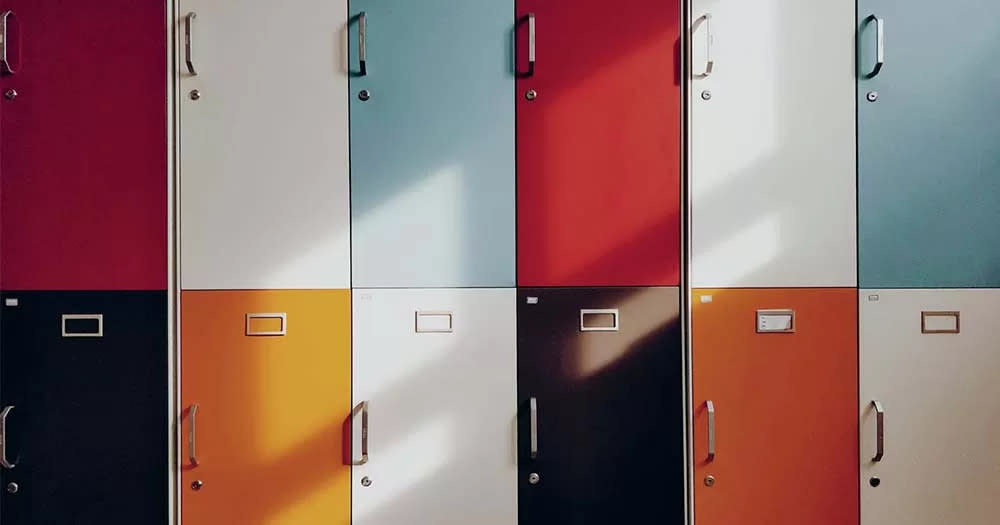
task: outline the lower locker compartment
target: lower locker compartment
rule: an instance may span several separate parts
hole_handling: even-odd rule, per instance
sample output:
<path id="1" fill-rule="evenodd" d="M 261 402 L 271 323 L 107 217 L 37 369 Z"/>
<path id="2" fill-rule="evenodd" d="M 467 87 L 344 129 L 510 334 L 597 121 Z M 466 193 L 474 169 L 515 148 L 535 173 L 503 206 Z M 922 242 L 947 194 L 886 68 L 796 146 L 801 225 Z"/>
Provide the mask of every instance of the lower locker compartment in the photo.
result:
<path id="1" fill-rule="evenodd" d="M 523 525 L 603 525 L 619 523 L 682 523 L 684 518 L 683 417 L 683 363 L 679 289 L 674 287 L 640 287 L 632 288 L 528 288 L 517 290 L 518 387 L 519 523 Z"/>
<path id="2" fill-rule="evenodd" d="M 862 289 L 859 294 L 860 322 L 861 395 L 855 412 L 860 420 L 861 525 L 937 525 L 941 524 L 992 525 L 997 523 L 997 496 L 1000 492 L 1000 455 L 996 453 L 1000 429 L 1000 381 L 996 380 L 1000 364 L 1000 289 Z"/>
<path id="3" fill-rule="evenodd" d="M 857 452 L 857 293 L 856 289 L 694 289 L 692 293 L 692 321 L 694 512 L 696 525 L 855 525 L 858 519 Z"/>
<path id="4" fill-rule="evenodd" d="M 183 291 L 181 297 L 181 494 L 181 512 L 184 525 L 252 524 L 283 525 L 348 525 L 350 521 L 350 471 L 347 448 L 350 407 L 350 290 L 296 290 L 292 291 Z"/>
<path id="5" fill-rule="evenodd" d="M 515 434 L 515 291 L 511 289 L 354 289 L 353 296 L 353 415 L 352 524 L 357 525 L 511 525 L 517 522 Z"/>
<path id="6" fill-rule="evenodd" d="M 100 524 L 105 525 L 166 524 L 168 515 L 168 414 L 167 295 L 165 291 L 74 292 L 34 291 L 0 293 L 0 402 L 4 408 L 0 415 L 0 482 L 0 522 L 7 524 Z"/>

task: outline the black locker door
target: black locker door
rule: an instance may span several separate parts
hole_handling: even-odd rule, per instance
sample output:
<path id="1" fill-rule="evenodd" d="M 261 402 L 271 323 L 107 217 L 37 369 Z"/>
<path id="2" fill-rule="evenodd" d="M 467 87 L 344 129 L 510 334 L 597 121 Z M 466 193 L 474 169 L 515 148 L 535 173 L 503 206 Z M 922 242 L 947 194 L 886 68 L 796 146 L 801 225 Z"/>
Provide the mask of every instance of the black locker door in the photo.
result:
<path id="1" fill-rule="evenodd" d="M 605 288 L 522 289 L 518 291 L 519 517 L 520 525 L 592 525 L 656 523 L 677 525 L 683 522 L 683 482 L 682 351 L 679 289 L 671 287 Z"/>
<path id="2" fill-rule="evenodd" d="M 167 524 L 168 470 L 167 355 L 167 292 L 3 292 L 0 309 L 0 405 L 9 408 L 4 426 L 6 458 L 13 468 L 1 468 L 0 520 L 4 525 L 65 524 Z"/>

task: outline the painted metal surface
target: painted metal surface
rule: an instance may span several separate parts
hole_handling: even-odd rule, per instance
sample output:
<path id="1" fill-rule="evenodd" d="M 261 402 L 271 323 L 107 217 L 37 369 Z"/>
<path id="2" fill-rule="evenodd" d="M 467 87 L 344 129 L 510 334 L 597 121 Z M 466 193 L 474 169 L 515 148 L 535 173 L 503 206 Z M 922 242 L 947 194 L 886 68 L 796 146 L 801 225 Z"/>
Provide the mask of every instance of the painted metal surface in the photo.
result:
<path id="1" fill-rule="evenodd" d="M 523 75 L 517 80 L 518 286 L 619 286 L 678 285 L 680 272 L 680 107 L 680 6 L 676 0 L 644 0 L 553 2 L 545 0 L 517 0 L 517 71 L 528 73 L 529 40 L 534 39 L 537 62 L 532 75 Z M 538 94 L 532 101 L 525 97 L 530 90 Z M 527 23 L 528 14 L 534 14 L 535 24 Z"/>
<path id="2" fill-rule="evenodd" d="M 692 340 L 694 455 L 694 513 L 696 525 L 807 523 L 819 525 L 855 525 L 858 519 L 857 448 L 856 402 L 858 389 L 857 322 L 856 289 L 697 289 L 693 291 Z M 794 322 L 791 330 L 763 331 L 754 323 L 757 310 L 793 310 Z M 710 421 L 708 402 L 714 406 L 714 421 Z"/>
<path id="3" fill-rule="evenodd" d="M 356 525 L 394 525 L 399 523 L 508 525 L 517 521 L 515 434 L 515 293 L 514 289 L 412 290 L 363 289 L 353 291 L 353 401 L 355 405 L 352 482 L 352 523 Z"/>
<path id="4" fill-rule="evenodd" d="M 399 2 L 352 0 L 350 33 L 351 175 L 353 287 L 513 287 L 515 262 L 514 87 L 511 38 L 512 2 L 487 0 Z M 361 14 L 365 18 L 366 75 L 360 76 L 359 57 Z M 366 101 L 359 98 L 363 91 L 370 95 Z"/>
<path id="5" fill-rule="evenodd" d="M 3 451 L 13 468 L 0 468 L 0 521 L 13 524 L 97 523 L 115 525 L 168 524 L 168 470 L 169 466 L 167 396 L 167 292 L 4 292 L 0 297 L 0 405 L 13 408 L 5 415 Z M 90 315 L 91 319 L 62 319 L 64 315 Z M 17 492 L 11 492 L 11 482 L 17 485 Z"/>
<path id="6" fill-rule="evenodd" d="M 333 289 L 350 287 L 347 67 L 346 38 L 347 0 L 301 0 L 285 5 L 234 0 L 180 0 L 178 31 L 180 163 L 181 286 L 185 289 Z M 190 55 L 185 52 L 185 25 L 190 25 Z M 197 75 L 192 75 L 186 63 L 188 56 Z M 196 15 L 186 24 L 188 13 Z"/>
<path id="7" fill-rule="evenodd" d="M 186 525 L 229 523 L 282 525 L 320 523 L 343 525 L 350 524 L 350 469 L 347 458 L 350 405 L 350 292 L 346 290 L 186 291 L 181 294 L 182 332 L 181 407 L 181 516 Z M 284 335 L 265 335 L 284 331 Z"/>
<path id="8" fill-rule="evenodd" d="M 996 342 L 1000 336 L 995 313 L 1000 310 L 1000 290 L 904 290 L 866 289 L 860 290 L 860 395 L 858 411 L 860 422 L 861 525 L 896 523 L 927 525 L 946 523 L 988 524 L 995 522 L 1000 460 L 995 452 L 996 437 L 1000 431 L 996 417 L 1000 388 L 995 373 L 1000 365 Z M 921 312 L 959 312 L 958 333 L 923 333 Z M 877 414 L 871 402 L 879 401 L 884 412 L 882 460 L 873 461 L 877 453 Z"/>
<path id="9" fill-rule="evenodd" d="M 856 162 L 854 43 L 849 27 L 853 24 L 855 7 L 853 2 L 760 0 L 753 2 L 693 0 L 690 32 L 692 55 L 690 146 L 692 209 L 692 285 L 698 287 L 856 287 Z M 704 76 L 709 58 L 714 62 L 710 75 Z"/>
<path id="10" fill-rule="evenodd" d="M 7 17 L 7 59 L 15 73 L 0 73 L 0 128 L 3 132 L 0 148 L 0 285 L 4 290 L 155 290 L 167 287 L 167 100 L 165 11 L 163 3 L 113 0 L 96 4 L 85 2 L 40 2 L 36 0 L 7 0 L 0 8 L 14 13 Z"/>
<path id="11" fill-rule="evenodd" d="M 528 525 L 559 523 L 573 525 L 649 522 L 682 523 L 684 510 L 682 350 L 679 289 L 662 287 L 638 288 L 531 288 L 518 290 L 518 396 L 519 524 Z M 599 313 L 590 318 L 580 310 L 617 311 L 617 315 Z"/>
<path id="12" fill-rule="evenodd" d="M 1000 137 L 1000 100 L 995 95 L 1000 84 L 1000 71 L 994 66 L 1000 58 L 1000 42 L 993 22 L 1000 13 L 1000 4 L 970 0 L 957 0 L 946 4 L 951 17 L 942 13 L 940 4 L 932 1 L 906 2 L 863 0 L 857 4 L 858 63 L 859 241 L 860 286 L 867 288 L 955 288 L 1000 286 L 1000 230 L 989 225 L 1000 223 L 1000 208 L 995 204 L 1000 195 L 1000 151 L 995 147 Z M 877 51 L 877 27 L 872 14 L 883 20 L 884 66 L 873 78 Z M 868 102 L 869 93 L 878 93 L 876 102 Z"/>

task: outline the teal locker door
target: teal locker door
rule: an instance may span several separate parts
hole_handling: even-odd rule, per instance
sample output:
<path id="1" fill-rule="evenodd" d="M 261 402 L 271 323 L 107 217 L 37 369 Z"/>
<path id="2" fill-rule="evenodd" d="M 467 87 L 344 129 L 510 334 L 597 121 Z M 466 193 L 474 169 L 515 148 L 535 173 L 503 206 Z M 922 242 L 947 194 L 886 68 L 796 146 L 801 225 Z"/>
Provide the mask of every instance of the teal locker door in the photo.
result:
<path id="1" fill-rule="evenodd" d="M 1000 287 L 1000 219 L 1000 123 L 1000 67 L 1000 35 L 995 26 L 1000 14 L 1000 3 L 971 0 L 934 1 L 860 0 L 858 9 L 859 89 L 859 282 L 864 288 Z M 879 25 L 882 33 L 883 65 L 878 67 Z"/>
<path id="2" fill-rule="evenodd" d="M 513 1 L 481 0 L 358 0 L 350 2 L 351 196 L 353 287 L 509 287 L 514 285 L 515 257 L 513 15 Z"/>

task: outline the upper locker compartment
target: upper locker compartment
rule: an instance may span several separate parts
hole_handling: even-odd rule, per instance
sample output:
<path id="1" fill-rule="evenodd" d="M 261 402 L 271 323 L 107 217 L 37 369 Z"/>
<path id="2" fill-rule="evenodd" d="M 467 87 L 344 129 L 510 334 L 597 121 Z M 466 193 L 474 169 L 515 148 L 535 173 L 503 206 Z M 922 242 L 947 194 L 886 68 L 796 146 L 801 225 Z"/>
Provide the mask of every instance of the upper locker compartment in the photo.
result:
<path id="1" fill-rule="evenodd" d="M 510 287 L 515 284 L 514 107 L 511 21 L 513 1 L 475 0 L 439 0 L 407 1 L 355 0 L 350 5 L 351 203 L 352 224 L 353 282 L 354 287 Z"/>
<path id="2" fill-rule="evenodd" d="M 1000 125 L 995 117 L 1000 113 L 1000 70 L 995 66 L 1000 58 L 995 21 L 1000 14 L 1000 3 L 974 0 L 894 2 L 865 0 L 858 1 L 858 87 L 857 91 L 859 175 L 859 285 L 866 288 L 935 288 L 1000 287 L 1000 209 L 1000 179 L 996 176 L 1000 168 Z"/>
<path id="3" fill-rule="evenodd" d="M 350 287 L 349 238 L 347 61 L 347 0 L 297 0 L 294 7 L 280 8 L 267 2 L 245 2 L 237 0 L 182 0 L 177 24 L 179 77 L 181 202 L 180 206 L 182 285 L 183 289 L 328 289 Z"/>
<path id="4" fill-rule="evenodd" d="M 162 3 L 111 0 L 97 4 L 89 2 L 40 2 L 36 0 L 7 0 L 2 6 L 0 61 L 0 225 L 0 287 L 7 290 L 161 290 L 167 288 L 167 81 L 164 7 Z"/>
<path id="5" fill-rule="evenodd" d="M 854 2 L 760 0 L 752 2 L 708 0 L 694 0 L 691 15 L 691 78 L 690 169 L 692 204 L 692 287 L 856 287 L 856 206 L 854 42 L 851 31 L 855 9 Z"/>
<path id="6" fill-rule="evenodd" d="M 680 176 L 681 158 L 680 38 L 680 7 L 677 0 L 579 0 L 572 2 L 517 0 L 515 29 L 517 53 L 518 286 L 678 286 L 680 271 Z"/>

